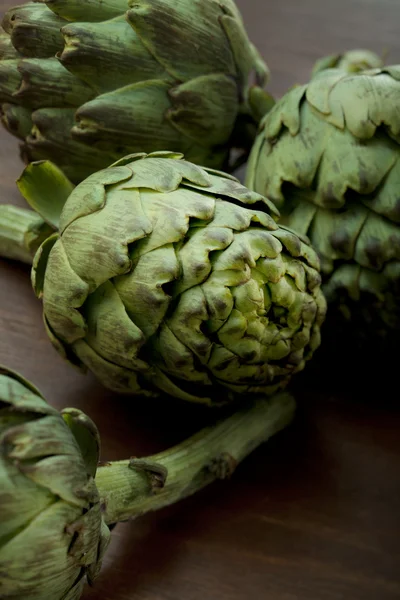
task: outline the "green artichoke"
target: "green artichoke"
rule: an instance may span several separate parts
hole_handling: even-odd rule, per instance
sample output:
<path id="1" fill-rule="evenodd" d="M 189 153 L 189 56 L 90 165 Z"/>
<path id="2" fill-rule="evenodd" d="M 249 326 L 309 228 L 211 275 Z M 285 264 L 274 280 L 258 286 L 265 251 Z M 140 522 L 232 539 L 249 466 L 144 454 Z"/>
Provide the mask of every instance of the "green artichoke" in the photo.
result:
<path id="1" fill-rule="evenodd" d="M 344 71 L 350 74 L 371 69 L 383 68 L 384 64 L 382 57 L 371 51 L 364 49 L 355 49 L 343 53 L 326 56 L 317 60 L 312 70 L 312 77 L 324 70 L 334 68 Z"/>
<path id="2" fill-rule="evenodd" d="M 393 66 L 349 75 L 339 69 L 329 69 L 320 73 L 307 85 L 296 87 L 280 100 L 264 119 L 250 158 L 246 181 L 249 188 L 266 195 L 277 205 L 282 214 L 282 223 L 309 237 L 320 258 L 324 291 L 329 305 L 329 315 L 337 317 L 347 332 L 352 321 L 355 342 L 373 341 L 374 346 L 372 352 L 375 357 L 379 353 L 376 344 L 382 341 L 386 346 L 393 331 L 398 338 L 400 322 L 400 66 Z"/>
<path id="3" fill-rule="evenodd" d="M 37 390 L 20 376 L 0 367 L 0 597 L 19 600 L 79 600 L 86 579 L 91 584 L 99 572 L 102 558 L 109 542 L 110 533 L 107 525 L 131 519 L 181 500 L 216 480 L 231 476 L 237 464 L 257 447 L 291 423 L 295 412 L 295 400 L 286 391 L 271 398 L 258 399 L 172 448 L 148 458 L 136 458 L 99 465 L 96 472 L 99 444 L 98 432 L 92 421 L 77 409 L 65 409 L 61 414 L 49 406 Z"/>
<path id="4" fill-rule="evenodd" d="M 100 569 L 102 557 L 109 540 L 109 530 L 102 518 L 99 496 L 94 481 L 98 455 L 97 432 L 90 420 L 77 410 L 66 410 L 63 415 L 48 405 L 37 390 L 20 376 L 0 367 L 0 597 L 33 600 L 71 600 L 79 598 L 86 579 L 92 582 Z"/>
<path id="5" fill-rule="evenodd" d="M 162 392 L 187 400 L 209 403 L 229 400 L 236 394 L 272 393 L 286 385 L 293 374 L 301 370 L 320 343 L 320 329 L 326 310 L 325 300 L 320 289 L 319 260 L 308 242 L 275 222 L 279 212 L 267 199 L 246 189 L 232 176 L 201 168 L 183 160 L 180 154 L 160 152 L 128 156 L 107 169 L 94 174 L 76 187 L 64 205 L 59 222 L 59 232 L 46 240 L 37 253 L 33 269 L 33 281 L 37 296 L 42 297 L 46 327 L 55 347 L 72 363 L 89 368 L 107 387 L 117 391 L 152 396 Z M 27 167 L 27 180 L 32 169 Z M 48 189 L 49 201 L 54 198 Z"/>
<path id="6" fill-rule="evenodd" d="M 263 90 L 268 78 L 268 69 L 248 37 L 239 12 L 233 0 L 101 0 L 39 0 L 9 10 L 3 18 L 3 31 L 0 35 L 0 100 L 2 104 L 2 121 L 9 131 L 22 139 L 22 156 L 27 161 L 50 159 L 75 183 L 129 153 L 165 149 L 183 152 L 191 162 L 217 168 L 227 166 L 231 147 L 248 151 L 256 133 L 256 125 L 273 101 Z"/>

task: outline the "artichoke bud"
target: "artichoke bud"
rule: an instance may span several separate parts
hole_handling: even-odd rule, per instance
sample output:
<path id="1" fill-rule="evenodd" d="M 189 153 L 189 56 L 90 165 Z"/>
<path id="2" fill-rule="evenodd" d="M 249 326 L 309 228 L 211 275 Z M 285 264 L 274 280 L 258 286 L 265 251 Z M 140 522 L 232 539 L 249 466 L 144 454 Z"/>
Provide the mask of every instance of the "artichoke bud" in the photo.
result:
<path id="1" fill-rule="evenodd" d="M 64 416 L 47 404 L 39 392 L 20 376 L 4 368 L 0 368 L 0 503 L 1 507 L 0 528 L 0 597 L 28 598 L 38 600 L 79 598 L 86 579 L 92 581 L 97 574 L 109 539 L 109 531 L 102 518 L 99 496 L 94 481 L 99 449 L 98 431 L 88 417 L 75 410 L 66 410 Z"/>
<path id="2" fill-rule="evenodd" d="M 32 130 L 24 136 L 22 155 L 25 161 L 50 159 L 65 171 L 74 184 L 128 154 L 170 148 L 183 153 L 191 162 L 213 168 L 234 169 L 237 154 L 244 162 L 256 134 L 258 122 L 274 102 L 264 89 L 269 77 L 268 67 L 249 39 L 238 9 L 232 0 L 181 0 L 177 3 L 170 0 L 47 0 L 18 7 L 9 11 L 4 18 L 4 31 L 0 32 L 0 102 L 19 105 L 32 111 Z M 24 114 L 24 124 L 6 124 L 11 132 L 21 136 L 27 122 Z M 33 60 L 20 65 L 20 57 Z M 66 113 L 72 109 L 68 124 Z"/>
<path id="3" fill-rule="evenodd" d="M 187 400 L 209 404 L 229 401 L 238 394 L 271 393 L 286 386 L 292 376 L 302 369 L 319 344 L 318 331 L 325 317 L 325 300 L 320 288 L 319 260 L 307 239 L 277 225 L 278 211 L 268 199 L 245 188 L 234 177 L 187 162 L 178 153 L 158 152 L 129 156 L 89 177 L 75 188 L 63 206 L 59 221 L 59 233 L 46 240 L 36 255 L 32 275 L 36 294 L 42 298 L 46 328 L 55 348 L 73 363 L 89 369 L 108 387 L 117 391 L 152 396 L 163 392 Z M 47 194 L 52 195 L 49 185 L 41 200 L 36 193 L 35 208 L 48 207 Z"/>
<path id="4" fill-rule="evenodd" d="M 379 60 L 369 60 L 362 51 L 340 56 L 315 74 L 309 84 L 292 89 L 266 115 L 251 154 L 246 179 L 248 187 L 274 200 L 282 215 L 281 222 L 300 233 L 308 236 L 320 258 L 324 290 L 333 315 L 334 306 L 353 323 L 354 340 L 370 338 L 373 347 L 376 332 L 388 342 L 393 333 L 393 324 L 400 325 L 400 281 L 398 277 L 400 262 L 400 207 L 398 190 L 400 185 L 400 118 L 398 108 L 400 89 L 400 69 L 398 65 L 366 70 L 347 68 L 364 56 L 367 64 L 375 67 Z"/>

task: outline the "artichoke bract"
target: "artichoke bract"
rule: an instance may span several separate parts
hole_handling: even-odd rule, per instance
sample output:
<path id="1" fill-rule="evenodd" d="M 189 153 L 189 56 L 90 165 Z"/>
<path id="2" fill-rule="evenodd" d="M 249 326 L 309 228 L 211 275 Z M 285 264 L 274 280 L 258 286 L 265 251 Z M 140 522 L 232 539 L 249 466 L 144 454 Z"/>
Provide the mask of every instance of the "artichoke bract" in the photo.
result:
<path id="1" fill-rule="evenodd" d="M 43 299 L 44 317 L 49 336 L 58 350 L 73 363 L 88 367 L 109 388 L 121 392 L 154 395 L 163 392 L 182 399 L 207 403 L 230 400 L 236 394 L 272 393 L 286 385 L 294 373 L 301 371 L 320 343 L 320 327 L 325 317 L 326 303 L 321 291 L 318 257 L 307 240 L 274 222 L 279 213 L 269 200 L 245 188 L 234 177 L 189 163 L 179 154 L 159 152 L 127 156 L 109 168 L 92 175 L 74 189 L 64 205 L 59 222 L 59 231 L 44 242 L 36 254 L 33 270 L 33 282 L 37 295 Z"/>
<path id="2" fill-rule="evenodd" d="M 282 98 L 263 122 L 249 162 L 246 183 L 252 189 L 267 195 L 278 207 L 282 215 L 282 223 L 309 237 L 320 258 L 324 291 L 329 305 L 329 315 L 336 315 L 347 330 L 349 321 L 353 322 L 354 342 L 365 344 L 366 339 L 387 344 L 393 330 L 397 335 L 400 328 L 400 111 L 400 66 L 392 66 L 382 69 L 369 70 L 350 75 L 338 69 L 330 69 L 320 72 L 309 84 L 295 88 Z M 374 356 L 379 352 L 375 345 Z"/>
<path id="3" fill-rule="evenodd" d="M 316 62 L 312 70 L 312 77 L 324 70 L 333 68 L 342 70 L 350 74 L 371 69 L 383 68 L 384 64 L 382 57 L 371 51 L 366 49 L 355 49 L 339 54 L 335 54 L 320 58 Z"/>
<path id="4" fill-rule="evenodd" d="M 167 148 L 183 152 L 188 159 L 198 164 L 219 168 L 228 165 L 230 148 L 235 147 L 247 154 L 256 133 L 256 125 L 273 100 L 263 89 L 269 77 L 268 68 L 247 36 L 241 16 L 233 0 L 119 0 L 82 2 L 77 0 L 38 0 L 9 10 L 3 18 L 3 31 L 0 35 L 0 97 L 3 125 L 22 140 L 22 156 L 27 161 L 50 159 L 63 169 L 69 179 L 75 183 L 129 153 L 141 151 L 150 152 Z"/>
<path id="5" fill-rule="evenodd" d="M 109 530 L 102 517 L 99 497 L 94 479 L 98 457 L 97 432 L 90 420 L 77 410 L 66 410 L 63 415 L 48 405 L 37 390 L 20 376 L 0 366 L 0 598 L 22 598 L 32 600 L 71 600 L 79 598 L 86 580 L 92 581 L 100 569 L 102 557 L 109 540 Z M 84 453 L 82 445 L 84 440 L 88 440 Z"/>
<path id="6" fill-rule="evenodd" d="M 258 398 L 177 445 L 153 456 L 99 464 L 97 469 L 100 440 L 96 426 L 86 415 L 74 408 L 64 409 L 61 414 L 49 406 L 36 389 L 19 375 L 0 366 L 0 598 L 21 600 L 79 600 L 86 580 L 92 584 L 99 571 L 110 537 L 109 525 L 129 520 L 179 501 L 218 479 L 225 479 L 232 475 L 237 465 L 258 446 L 290 424 L 295 414 L 295 399 L 284 391 L 271 398 Z"/>

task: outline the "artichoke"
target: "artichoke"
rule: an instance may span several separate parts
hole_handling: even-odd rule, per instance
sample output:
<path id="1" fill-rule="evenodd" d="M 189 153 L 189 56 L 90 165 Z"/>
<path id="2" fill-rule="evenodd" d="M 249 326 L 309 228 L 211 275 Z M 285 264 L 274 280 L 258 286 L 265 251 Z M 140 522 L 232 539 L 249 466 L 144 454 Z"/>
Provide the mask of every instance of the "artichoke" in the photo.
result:
<path id="1" fill-rule="evenodd" d="M 91 584 L 99 572 L 102 558 L 109 542 L 110 533 L 107 525 L 130 519 L 178 501 L 214 481 L 231 475 L 236 465 L 258 446 L 292 422 L 295 409 L 294 397 L 284 392 L 270 399 L 259 399 L 176 446 L 152 457 L 107 463 L 96 470 L 99 447 L 98 431 L 92 421 L 77 409 L 65 409 L 61 414 L 49 406 L 36 389 L 19 375 L 1 367 L 0 372 L 0 597 L 28 600 L 79 600 L 86 579 Z"/>
<path id="2" fill-rule="evenodd" d="M 38 0 L 9 10 L 4 17 L 0 43 L 0 101 L 2 105 L 2 120 L 7 129 L 23 140 L 21 152 L 25 161 L 49 159 L 56 163 L 74 183 L 132 152 L 168 149 L 183 152 L 189 160 L 198 164 L 219 168 L 228 164 L 230 148 L 237 147 L 248 152 L 256 132 L 256 124 L 274 100 L 262 90 L 268 79 L 268 69 L 248 37 L 239 12 L 233 0 L 97 0 Z"/>
<path id="3" fill-rule="evenodd" d="M 335 327 L 342 349 L 345 332 L 353 331 L 353 341 L 360 349 L 368 339 L 373 344 L 372 355 L 377 356 L 381 342 L 389 348 L 392 331 L 398 337 L 400 325 L 400 103 L 400 66 L 383 68 L 350 74 L 338 69 L 328 69 L 315 76 L 308 85 L 298 86 L 281 99 L 264 119 L 249 162 L 246 181 L 249 188 L 266 195 L 277 205 L 282 215 L 282 223 L 309 237 L 320 258 L 324 291 L 328 302 L 330 318 L 335 320 Z"/>
<path id="4" fill-rule="evenodd" d="M 109 530 L 102 517 L 99 495 L 94 480 L 98 453 L 97 432 L 90 420 L 77 410 L 66 410 L 62 415 L 48 405 L 37 390 L 20 376 L 0 367 L 0 597 L 30 600 L 71 600 L 79 598 L 86 579 L 92 582 L 100 569 L 102 557 L 109 541 Z"/>
<path id="5" fill-rule="evenodd" d="M 312 70 L 312 77 L 324 70 L 333 68 L 342 70 L 350 74 L 371 69 L 382 68 L 384 65 L 383 60 L 380 56 L 373 52 L 365 49 L 354 49 L 340 54 L 336 54 L 323 57 L 317 60 Z"/>
<path id="6" fill-rule="evenodd" d="M 43 299 L 44 319 L 49 336 L 59 352 L 72 363 L 89 369 L 109 388 L 116 391 L 153 396 L 163 392 L 182 399 L 210 404 L 230 400 L 238 394 L 272 393 L 286 385 L 293 374 L 301 371 L 320 343 L 320 327 L 324 319 L 326 306 L 320 287 L 319 261 L 309 243 L 275 222 L 278 212 L 269 200 L 244 188 L 234 177 L 186 162 L 180 154 L 159 152 L 128 156 L 106 169 L 92 175 L 74 189 L 62 209 L 58 233 L 46 239 L 36 254 L 33 270 L 33 282 L 37 295 Z M 20 185 L 26 196 L 38 194 L 32 182 L 30 165 L 26 171 L 27 186 L 21 178 Z M 54 195 L 47 186 L 47 197 L 42 198 L 43 204 L 52 211 Z M 41 169 L 48 172 L 49 164 L 37 164 L 39 180 Z"/>

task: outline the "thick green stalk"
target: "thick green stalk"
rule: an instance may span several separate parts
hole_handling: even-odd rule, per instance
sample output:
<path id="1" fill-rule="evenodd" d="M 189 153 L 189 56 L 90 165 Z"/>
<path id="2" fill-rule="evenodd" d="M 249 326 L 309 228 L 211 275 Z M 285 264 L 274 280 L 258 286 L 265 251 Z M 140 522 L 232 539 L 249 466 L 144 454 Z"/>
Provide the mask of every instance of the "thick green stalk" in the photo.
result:
<path id="1" fill-rule="evenodd" d="M 133 459 L 110 463 L 99 467 L 96 476 L 96 482 L 105 511 L 105 521 L 109 524 L 127 520 L 174 503 L 193 494 L 216 479 L 228 477 L 237 465 L 258 446 L 283 429 L 292 421 L 295 410 L 295 400 L 289 393 L 281 393 L 272 397 L 259 399 L 216 424 L 203 430 L 171 449 L 144 459 Z"/>
<path id="2" fill-rule="evenodd" d="M 31 264 L 35 253 L 39 246 L 47 237 L 53 233 L 53 229 L 34 211 L 11 205 L 0 205 L 0 257 L 16 260 L 29 264 Z"/>

